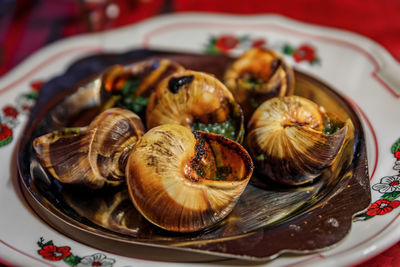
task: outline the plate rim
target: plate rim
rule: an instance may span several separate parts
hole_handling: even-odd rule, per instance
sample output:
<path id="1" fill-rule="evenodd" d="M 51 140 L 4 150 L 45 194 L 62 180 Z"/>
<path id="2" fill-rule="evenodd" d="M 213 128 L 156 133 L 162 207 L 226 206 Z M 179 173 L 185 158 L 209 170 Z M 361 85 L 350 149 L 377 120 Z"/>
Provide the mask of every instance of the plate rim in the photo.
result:
<path id="1" fill-rule="evenodd" d="M 19 184 L 32 209 L 47 223 L 62 233 L 85 244 L 91 237 L 95 236 L 104 241 L 98 247 L 121 255 L 119 250 L 114 251 L 108 247 L 115 247 L 110 243 L 119 242 L 127 245 L 138 244 L 157 247 L 172 248 L 185 251 L 197 251 L 201 253 L 219 256 L 258 261 L 271 260 L 285 253 L 300 254 L 323 251 L 335 246 L 337 242 L 315 249 L 305 249 L 283 248 L 264 255 L 252 253 L 223 252 L 216 249 L 211 250 L 202 248 L 195 248 L 199 241 L 183 241 L 184 246 L 179 242 L 174 245 L 165 245 L 152 242 L 142 242 L 137 238 L 126 235 L 118 238 L 118 232 L 110 230 L 111 233 L 97 229 L 75 220 L 56 207 L 42 194 L 31 181 L 32 177 L 32 163 L 25 163 L 26 155 L 32 140 L 32 135 L 43 120 L 46 120 L 47 114 L 67 97 L 83 88 L 93 80 L 93 75 L 69 89 L 60 91 L 45 105 L 38 108 L 31 115 L 28 124 L 23 131 L 23 136 L 19 141 L 17 153 L 17 165 L 19 173 Z M 319 207 L 331 204 L 336 195 L 344 195 L 346 187 L 350 189 L 348 183 L 353 184 L 351 191 L 363 196 L 363 200 L 357 205 L 347 204 L 347 209 L 352 212 L 344 212 L 346 219 L 340 220 L 336 217 L 340 225 L 347 225 L 336 229 L 336 236 L 341 236 L 338 242 L 350 232 L 353 217 L 369 205 L 371 197 L 370 191 L 358 184 L 359 179 L 352 175 L 334 185 L 340 191 L 326 193 L 322 199 L 297 215 L 284 223 L 283 228 L 289 228 L 287 224 L 297 220 L 304 221 L 310 221 L 310 216 L 317 218 L 315 214 L 326 217 L 327 211 Z M 353 155 L 358 152 L 366 160 L 365 141 L 364 132 L 362 128 L 361 121 L 356 112 L 341 94 L 326 84 L 314 77 L 295 69 L 295 75 L 303 81 L 311 82 L 320 88 L 325 88 L 327 95 L 338 102 L 353 121 L 357 138 L 355 144 L 351 145 Z M 346 167 L 346 173 L 351 170 L 358 174 L 362 174 L 361 180 L 369 184 L 368 172 L 362 169 L 367 167 L 366 161 L 358 161 L 354 156 L 351 165 Z M 208 240 L 207 244 L 219 243 L 228 245 L 231 238 Z M 150 51 L 150 57 L 162 57 L 163 51 Z M 249 232 L 236 235 L 240 238 L 234 241 L 248 238 Z M 56 78 L 72 75 L 68 68 L 66 72 Z M 259 230 L 266 227 L 260 227 L 251 231 L 252 235 Z M 74 237 L 80 231 L 84 236 Z M 185 55 L 178 52 L 178 56 Z M 94 77 L 101 77 L 100 74 Z"/>
<path id="2" fill-rule="evenodd" d="M 69 43 L 79 42 L 83 40 L 84 42 L 93 43 L 97 43 L 101 47 L 100 43 L 103 36 L 108 34 L 112 32 L 112 31 L 99 35 L 83 36 L 74 37 L 67 40 L 62 40 L 48 47 L 44 47 L 12 70 L 12 74 L 4 76 L 0 81 L 0 85 L 2 85 L 1 82 L 6 81 L 13 80 L 13 76 L 19 72 L 24 67 L 31 65 L 32 61 L 38 60 L 37 55 L 42 54 L 47 54 L 43 52 L 50 52 L 56 50 L 55 48 L 62 46 Z M 390 237 L 380 238 L 377 236 L 371 238 L 376 239 L 382 243 L 386 244 L 386 246 L 381 246 L 372 250 L 365 250 L 370 254 L 366 254 L 371 257 L 377 254 L 387 247 L 396 242 L 396 238 L 393 238 L 393 235 L 389 236 Z M 280 16 L 277 17 L 285 23 L 289 24 L 294 23 L 298 23 L 301 25 L 298 27 L 316 27 L 317 31 L 326 29 L 335 31 L 339 33 L 343 32 L 343 30 L 332 29 L 322 26 L 317 25 L 313 25 L 302 23 Z M 135 27 L 146 27 L 147 23 L 154 19 L 150 19 L 133 26 L 127 26 L 129 29 L 124 28 L 115 30 L 116 31 L 130 31 L 130 28 Z M 360 256 L 356 259 L 350 255 L 344 263 L 350 263 L 356 260 L 361 260 Z M 212 17 L 226 17 L 220 14 L 212 14 L 196 13 L 200 16 L 209 15 Z M 260 15 L 256 17 L 262 17 L 262 19 L 267 19 L 272 20 L 277 16 L 264 15 Z M 356 36 L 363 39 L 361 40 L 366 40 L 367 38 L 363 36 L 359 36 L 353 33 L 347 33 L 352 37 Z M 393 219 L 393 224 L 398 223 L 398 216 Z M 330 255 L 324 257 L 324 261 L 330 259 Z M 373 244 L 364 244 L 370 248 L 374 246 Z M 399 233 L 399 229 L 395 227 L 395 233 Z M 238 16 L 229 15 L 229 17 L 237 18 Z M 387 58 L 386 56 L 382 61 L 386 63 Z M 346 254 L 352 254 L 352 251 L 347 251 Z M 389 54 L 387 51 L 382 48 L 384 53 Z M 249 15 L 249 17 L 254 17 L 253 15 Z M 390 60 L 395 61 L 391 57 Z M 15 83 L 12 87 L 16 87 Z M 92 41 L 88 41 L 89 38 Z M 380 50 L 381 48 L 377 49 Z"/>

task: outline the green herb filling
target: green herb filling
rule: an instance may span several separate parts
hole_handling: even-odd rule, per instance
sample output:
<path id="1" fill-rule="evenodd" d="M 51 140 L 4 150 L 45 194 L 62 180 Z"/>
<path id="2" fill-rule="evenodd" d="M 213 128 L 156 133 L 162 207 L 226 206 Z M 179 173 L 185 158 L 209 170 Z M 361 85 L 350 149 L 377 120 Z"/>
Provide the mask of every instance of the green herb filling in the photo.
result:
<path id="1" fill-rule="evenodd" d="M 138 114 L 143 113 L 145 110 L 149 101 L 149 97 L 135 96 L 135 92 L 139 89 L 140 81 L 136 79 L 132 79 L 126 81 L 121 91 L 121 95 L 116 105 L 118 107 L 128 109 L 133 111 Z"/>
<path id="2" fill-rule="evenodd" d="M 232 140 L 235 140 L 236 136 L 237 136 L 235 126 L 234 120 L 230 118 L 224 122 L 220 123 L 216 123 L 206 124 L 200 122 L 196 122 L 192 125 L 192 129 L 194 130 L 198 130 L 206 132 L 214 133 L 219 134 L 223 136 Z"/>

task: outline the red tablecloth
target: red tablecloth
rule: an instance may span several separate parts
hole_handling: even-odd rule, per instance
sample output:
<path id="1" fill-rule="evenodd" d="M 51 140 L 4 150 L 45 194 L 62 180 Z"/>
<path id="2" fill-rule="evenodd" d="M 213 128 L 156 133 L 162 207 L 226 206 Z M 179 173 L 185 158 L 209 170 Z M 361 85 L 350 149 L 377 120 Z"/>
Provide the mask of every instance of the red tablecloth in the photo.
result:
<path id="1" fill-rule="evenodd" d="M 301 21 L 349 30 L 366 36 L 376 41 L 386 48 L 396 59 L 400 62 L 400 0 L 394 0 L 280 0 L 276 1 L 266 0 L 174 0 L 116 0 L 112 1 L 106 0 L 4 0 L 0 2 L 0 75 L 4 74 L 36 50 L 56 40 L 70 36 L 93 31 L 116 28 L 120 26 L 137 22 L 144 19 L 164 13 L 192 11 L 218 12 L 236 14 L 261 14 L 270 13 L 283 15 Z M 381 254 L 361 264 L 361 266 L 400 266 L 400 242 Z M 111 9 L 109 5 L 116 5 Z"/>

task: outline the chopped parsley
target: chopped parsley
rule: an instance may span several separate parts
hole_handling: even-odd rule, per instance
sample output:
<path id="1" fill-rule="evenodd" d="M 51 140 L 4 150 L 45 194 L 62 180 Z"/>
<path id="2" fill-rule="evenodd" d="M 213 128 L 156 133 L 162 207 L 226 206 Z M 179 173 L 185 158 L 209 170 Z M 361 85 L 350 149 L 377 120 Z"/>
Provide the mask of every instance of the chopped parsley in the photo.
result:
<path id="1" fill-rule="evenodd" d="M 322 131 L 327 135 L 330 135 L 335 133 L 340 130 L 343 126 L 343 123 L 341 122 L 332 120 L 328 118 L 326 122 Z"/>
<path id="2" fill-rule="evenodd" d="M 199 122 L 197 122 L 193 123 L 192 128 L 194 130 L 198 130 L 206 132 L 214 133 L 222 135 L 232 140 L 235 140 L 236 136 L 237 136 L 235 126 L 234 120 L 230 118 L 224 122 L 220 123 L 216 123 L 206 124 Z"/>
<path id="3" fill-rule="evenodd" d="M 198 167 L 196 168 L 195 169 L 195 170 L 199 176 L 204 177 L 205 173 L 204 174 L 204 170 L 199 167 Z"/>
<path id="4" fill-rule="evenodd" d="M 260 155 L 256 156 L 256 159 L 259 161 L 264 161 L 265 159 L 265 155 L 263 154 L 258 154 Z"/>
<path id="5" fill-rule="evenodd" d="M 132 79 L 126 81 L 122 88 L 120 97 L 118 99 L 116 106 L 122 108 L 128 109 L 133 111 L 138 114 L 143 113 L 145 110 L 149 101 L 148 97 L 139 96 L 135 96 L 135 93 L 138 89 L 140 84 L 140 80 L 136 79 Z"/>
<path id="6" fill-rule="evenodd" d="M 246 78 L 241 81 L 241 85 L 244 89 L 249 90 L 256 90 L 259 86 L 261 82 L 258 78 L 254 76 L 249 76 L 251 77 Z"/>

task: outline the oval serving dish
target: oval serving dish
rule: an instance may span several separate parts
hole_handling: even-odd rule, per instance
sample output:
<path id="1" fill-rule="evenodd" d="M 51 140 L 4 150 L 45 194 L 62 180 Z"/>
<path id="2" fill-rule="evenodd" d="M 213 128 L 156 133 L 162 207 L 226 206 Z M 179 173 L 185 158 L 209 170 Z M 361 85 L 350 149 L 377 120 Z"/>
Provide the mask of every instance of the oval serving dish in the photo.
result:
<path id="1" fill-rule="evenodd" d="M 324 107 L 328 111 L 334 112 L 338 118 L 349 123 L 349 130 L 338 160 L 331 168 L 325 170 L 320 178 L 311 184 L 294 188 L 270 184 L 259 183 L 257 177 L 253 177 L 231 214 L 217 225 L 204 231 L 190 234 L 178 234 L 165 231 L 153 226 L 143 218 L 131 203 L 126 188 L 122 186 L 109 190 L 92 191 L 62 184 L 56 180 L 41 166 L 32 146 L 34 138 L 54 130 L 67 126 L 82 126 L 99 113 L 102 96 L 99 92 L 101 81 L 98 74 L 114 64 L 131 64 L 145 59 L 166 58 L 174 61 L 187 68 L 210 73 L 221 79 L 225 70 L 234 59 L 224 56 L 197 55 L 145 50 L 133 50 L 123 54 L 103 54 L 84 58 L 75 63 L 62 75 L 46 83 L 42 88 L 40 96 L 21 139 L 18 151 L 18 166 L 22 191 L 32 208 L 49 224 L 71 238 L 114 253 L 131 256 L 133 248 L 138 245 L 144 245 L 156 248 L 170 248 L 204 254 L 249 260 L 270 260 L 285 252 L 298 253 L 308 253 L 330 248 L 346 236 L 351 227 L 353 215 L 366 208 L 370 202 L 370 195 L 365 141 L 362 127 L 359 118 L 348 102 L 331 88 L 318 80 L 306 74 L 295 71 L 296 86 L 294 94 L 305 97 Z"/>

